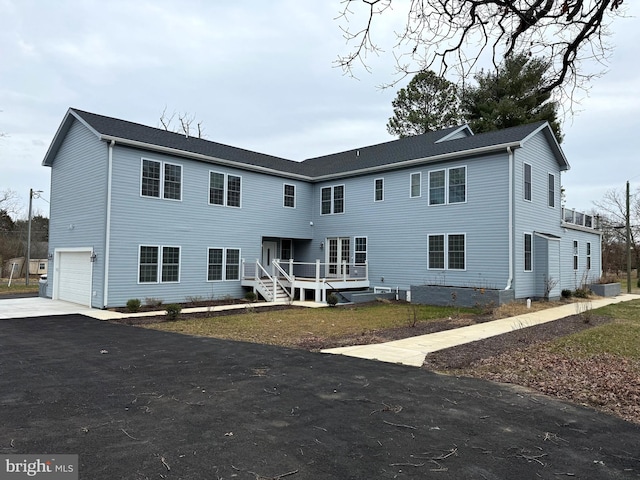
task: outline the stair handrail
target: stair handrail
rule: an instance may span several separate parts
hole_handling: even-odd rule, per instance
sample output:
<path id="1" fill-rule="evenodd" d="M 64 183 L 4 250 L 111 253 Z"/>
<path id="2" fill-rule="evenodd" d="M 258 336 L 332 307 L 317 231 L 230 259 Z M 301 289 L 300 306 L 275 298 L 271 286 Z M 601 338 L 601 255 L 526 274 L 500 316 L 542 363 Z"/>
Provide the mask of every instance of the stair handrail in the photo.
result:
<path id="1" fill-rule="evenodd" d="M 262 287 L 262 289 L 258 288 L 265 297 L 267 301 L 275 301 L 276 297 L 275 288 L 275 282 L 273 277 L 266 270 L 260 263 L 257 259 L 256 262 L 256 268 L 255 279 L 258 286 Z M 262 275 L 260 275 L 260 272 L 263 272 L 265 276 L 270 279 L 274 286 L 273 291 L 270 290 L 269 285 L 265 284 L 262 279 Z M 271 298 L 266 298 L 268 296 Z"/>
<path id="2" fill-rule="evenodd" d="M 274 275 L 274 282 L 277 282 L 281 286 L 284 291 L 289 297 L 289 298 L 293 299 L 294 283 L 294 277 L 289 275 L 279 264 L 279 260 L 273 259 L 272 264 L 281 275 L 289 281 L 291 286 L 291 290 L 287 290 L 287 288 L 280 280 L 279 275 Z"/>

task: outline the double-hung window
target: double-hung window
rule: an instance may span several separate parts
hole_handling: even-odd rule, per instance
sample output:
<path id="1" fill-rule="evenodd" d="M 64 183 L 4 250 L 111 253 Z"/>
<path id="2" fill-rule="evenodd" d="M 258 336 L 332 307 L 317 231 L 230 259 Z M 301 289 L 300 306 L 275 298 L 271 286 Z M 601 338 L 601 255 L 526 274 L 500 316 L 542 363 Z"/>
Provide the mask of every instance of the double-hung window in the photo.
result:
<path id="1" fill-rule="evenodd" d="M 578 245 L 578 241 L 573 241 L 573 270 L 578 270 L 579 264 L 579 260 L 578 256 L 579 250 Z"/>
<path id="2" fill-rule="evenodd" d="M 437 234 L 435 235 L 428 235 L 428 260 L 427 269 L 433 269 L 464 270 L 466 267 L 466 234 Z"/>
<path id="3" fill-rule="evenodd" d="M 462 203 L 466 202 L 466 167 L 462 166 L 463 167 L 449 168 L 448 171 L 448 203 Z"/>
<path id="4" fill-rule="evenodd" d="M 141 166 L 141 188 L 140 192 L 141 196 L 167 199 L 174 200 L 181 200 L 182 182 L 182 166 L 175 164 L 147 159 L 143 158 Z"/>
<path id="5" fill-rule="evenodd" d="M 429 172 L 429 205 L 440 205 L 466 202 L 466 166 L 452 168 L 432 171 Z"/>
<path id="6" fill-rule="evenodd" d="M 241 177 L 239 176 L 210 171 L 209 192 L 209 204 L 216 205 L 231 207 L 241 207 Z"/>
<path id="7" fill-rule="evenodd" d="M 524 199 L 528 201 L 532 201 L 532 168 L 530 164 L 524 163 Z"/>
<path id="8" fill-rule="evenodd" d="M 445 182 L 446 170 L 439 170 L 437 171 L 429 171 L 429 205 L 438 205 L 445 204 L 446 199 L 445 198 Z"/>
<path id="9" fill-rule="evenodd" d="M 355 237 L 354 242 L 354 258 L 355 264 L 362 264 L 366 263 L 367 259 L 367 237 Z"/>
<path id="10" fill-rule="evenodd" d="M 323 215 L 344 213 L 345 209 L 345 185 L 336 185 L 338 186 L 324 187 L 321 190 L 321 214 Z"/>
<path id="11" fill-rule="evenodd" d="M 379 179 L 375 179 L 374 188 L 374 201 L 379 202 L 384 200 L 384 179 L 382 178 L 377 178 Z"/>
<path id="12" fill-rule="evenodd" d="M 416 198 L 421 196 L 421 172 L 419 172 L 410 174 L 410 198 Z"/>
<path id="13" fill-rule="evenodd" d="M 207 281 L 232 281 L 240 279 L 240 249 L 228 248 L 208 248 L 208 270 Z"/>
<path id="14" fill-rule="evenodd" d="M 591 242 L 587 242 L 586 245 L 586 266 L 587 270 L 590 270 L 591 268 Z"/>
<path id="15" fill-rule="evenodd" d="M 283 206 L 290 208 L 295 208 L 295 185 L 289 184 L 283 184 Z"/>
<path id="16" fill-rule="evenodd" d="M 445 235 L 428 235 L 428 269 L 445 269 Z"/>
<path id="17" fill-rule="evenodd" d="M 180 263 L 180 247 L 168 246 L 140 246 L 139 251 L 139 270 L 138 279 L 139 283 L 175 283 L 179 282 Z"/>
<path id="18" fill-rule="evenodd" d="M 447 239 L 448 247 L 448 269 L 453 270 L 465 270 L 465 234 L 450 234 Z"/>
<path id="19" fill-rule="evenodd" d="M 532 271 L 532 234 L 526 233 L 524 235 L 524 271 L 528 272 Z"/>
<path id="20" fill-rule="evenodd" d="M 555 207 L 555 175 L 554 175 L 550 173 L 548 175 L 548 206 L 551 207 Z"/>

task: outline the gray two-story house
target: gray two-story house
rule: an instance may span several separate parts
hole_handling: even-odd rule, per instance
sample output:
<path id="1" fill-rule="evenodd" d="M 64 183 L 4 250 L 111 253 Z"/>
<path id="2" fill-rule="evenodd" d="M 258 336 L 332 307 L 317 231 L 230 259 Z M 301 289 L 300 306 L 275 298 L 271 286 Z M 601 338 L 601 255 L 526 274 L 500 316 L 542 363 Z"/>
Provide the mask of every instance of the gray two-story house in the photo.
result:
<path id="1" fill-rule="evenodd" d="M 548 124 L 543 122 L 476 135 L 466 125 L 297 162 L 74 109 L 68 110 L 42 163 L 51 168 L 51 204 L 48 296 L 100 308 L 121 306 L 132 298 L 182 302 L 189 298 L 241 297 L 249 287 L 268 300 L 291 297 L 325 301 L 327 291 L 348 289 L 409 290 L 411 286 L 429 284 L 509 290 L 515 299 L 559 295 L 561 289 L 574 289 L 601 276 L 601 238 L 592 217 L 561 208 L 561 174 L 570 167 Z"/>

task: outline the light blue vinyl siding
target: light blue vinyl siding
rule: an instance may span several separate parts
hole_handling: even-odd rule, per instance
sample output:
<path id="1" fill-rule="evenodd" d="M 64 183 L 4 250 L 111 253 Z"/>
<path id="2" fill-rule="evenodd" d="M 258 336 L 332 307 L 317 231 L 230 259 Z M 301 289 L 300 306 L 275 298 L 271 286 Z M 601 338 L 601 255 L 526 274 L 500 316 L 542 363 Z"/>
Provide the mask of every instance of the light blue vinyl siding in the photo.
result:
<path id="1" fill-rule="evenodd" d="M 165 302 L 181 302 L 190 296 L 201 296 L 205 298 L 219 298 L 229 295 L 240 298 L 244 292 L 239 281 L 208 282 L 208 248 L 238 249 L 247 261 L 252 262 L 261 257 L 262 237 L 309 239 L 313 236 L 313 228 L 310 224 L 311 200 L 311 186 L 305 183 L 287 180 L 287 184 L 296 185 L 296 209 L 282 209 L 283 178 L 165 155 L 145 152 L 117 145 L 114 149 L 110 281 L 108 305 L 123 305 L 129 298 L 162 298 Z M 142 157 L 182 166 L 182 202 L 170 202 L 139 195 L 140 163 Z M 168 245 L 180 247 L 180 283 L 138 284 L 138 245 Z M 242 178 L 242 191 L 241 208 L 227 208 L 209 204 L 209 186 L 210 170 Z"/>
<path id="2" fill-rule="evenodd" d="M 51 172 L 51 184 L 49 253 L 58 248 L 90 247 L 95 252 L 97 259 L 93 266 L 92 289 L 92 306 L 100 308 L 102 304 L 104 272 L 103 263 L 98 260 L 104 260 L 105 248 L 106 200 L 108 151 L 107 144 L 98 140 L 96 136 L 76 120 L 71 126 L 55 159 L 55 166 Z M 52 296 L 56 272 L 56 265 L 49 261 L 47 296 Z M 139 161 L 136 167 L 139 171 Z"/>
<path id="3" fill-rule="evenodd" d="M 165 302 L 184 302 L 189 297 L 218 298 L 226 296 L 241 297 L 244 292 L 240 280 L 209 280 L 209 248 L 238 253 L 250 264 L 262 257 L 262 241 L 276 242 L 281 249 L 282 239 L 290 239 L 295 262 L 326 261 L 327 249 L 320 246 L 330 238 L 349 239 L 349 260 L 368 259 L 370 285 L 406 289 L 413 285 L 430 284 L 486 288 L 515 288 L 515 298 L 540 297 L 545 273 L 562 277 L 559 287 L 573 289 L 600 276 L 600 237 L 596 233 L 561 226 L 560 212 L 561 176 L 556 158 L 543 133 L 536 134 L 513 151 L 512 190 L 513 222 L 509 224 L 509 153 L 505 150 L 497 153 L 432 162 L 322 181 L 293 180 L 286 175 L 276 175 L 117 145 L 113 149 L 108 300 L 103 299 L 107 198 L 108 146 L 79 122 L 72 123 L 52 164 L 50 249 L 81 247 L 94 249 L 97 257 L 93 267 L 93 307 L 125 305 L 128 299 L 160 298 Z M 140 246 L 169 246 L 179 248 L 178 282 L 139 283 Z M 180 202 L 141 195 L 141 158 L 175 166 L 180 172 Z M 227 178 L 241 178 L 240 207 L 229 208 L 210 204 L 210 172 L 217 172 Z M 428 235 L 442 235 L 445 240 L 445 269 L 428 269 Z M 447 268 L 449 253 L 447 242 L 454 235 L 464 235 L 464 257 L 460 256 L 459 269 Z M 533 235 L 532 272 L 524 272 L 524 233 Z M 524 201 L 523 163 L 532 165 L 532 201 Z M 321 215 L 321 189 L 331 188 L 331 215 Z M 284 184 L 295 187 L 295 208 L 284 208 Z M 383 201 L 375 201 L 375 181 L 383 179 Z M 573 241 L 579 241 L 578 269 L 573 272 Z M 411 197 L 411 176 L 419 180 L 420 197 Z M 56 267 L 50 264 L 48 295 L 52 294 Z M 225 277 L 236 277 L 236 267 L 221 266 Z M 587 270 L 586 243 L 591 242 L 591 268 Z M 444 189 L 435 180 L 434 172 L 444 172 Z M 554 194 L 554 208 L 549 207 L 549 190 Z M 459 182 L 449 180 L 452 172 L 458 174 Z M 549 174 L 554 180 L 553 190 L 548 187 Z"/>
<path id="4" fill-rule="evenodd" d="M 419 169 L 414 168 L 385 172 L 385 202 L 375 203 L 371 201 L 371 187 L 378 175 L 367 175 L 345 179 L 346 207 L 344 215 L 324 216 L 317 215 L 314 219 L 315 243 L 330 237 L 367 237 L 367 243 L 370 279 L 372 285 L 407 288 L 411 285 L 430 283 L 502 288 L 506 285 L 508 274 L 508 223 L 506 214 L 508 207 L 508 167 L 506 150 L 503 154 L 452 162 L 435 163 Z M 430 206 L 427 195 L 412 199 L 408 193 L 411 175 L 420 172 L 423 190 L 428 188 L 428 172 L 466 166 L 466 203 Z M 465 270 L 432 271 L 427 269 L 428 234 L 465 234 Z M 314 184 L 315 205 L 320 205 L 320 190 L 332 182 Z M 311 253 L 325 261 L 325 252 L 314 248 Z"/>

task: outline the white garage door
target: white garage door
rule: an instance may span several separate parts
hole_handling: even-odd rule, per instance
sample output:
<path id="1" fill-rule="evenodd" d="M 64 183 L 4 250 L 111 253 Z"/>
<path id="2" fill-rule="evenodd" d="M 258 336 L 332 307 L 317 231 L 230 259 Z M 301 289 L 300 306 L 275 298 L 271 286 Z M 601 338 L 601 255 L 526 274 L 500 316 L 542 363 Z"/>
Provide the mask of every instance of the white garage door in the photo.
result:
<path id="1" fill-rule="evenodd" d="M 91 294 L 91 252 L 87 251 L 79 252 L 61 252 L 58 258 L 57 281 L 58 290 L 57 299 L 80 304 L 90 306 Z"/>

